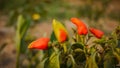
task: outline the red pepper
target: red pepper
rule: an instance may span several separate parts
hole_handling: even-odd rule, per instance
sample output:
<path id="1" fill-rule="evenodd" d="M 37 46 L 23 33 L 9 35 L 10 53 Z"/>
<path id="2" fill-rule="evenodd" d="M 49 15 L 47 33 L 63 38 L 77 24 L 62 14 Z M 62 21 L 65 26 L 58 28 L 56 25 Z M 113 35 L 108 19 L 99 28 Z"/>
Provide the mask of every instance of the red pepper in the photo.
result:
<path id="1" fill-rule="evenodd" d="M 100 39 L 100 37 L 101 39 L 104 34 L 102 31 L 94 28 L 93 28 L 88 29 L 90 30 L 90 32 L 98 38 Z"/>
<path id="2" fill-rule="evenodd" d="M 59 41 L 62 42 L 63 42 L 67 40 L 67 36 L 66 32 L 62 29 L 60 29 Z"/>
<path id="3" fill-rule="evenodd" d="M 88 32 L 86 28 L 81 26 L 82 27 L 79 27 L 77 28 L 78 32 L 78 34 L 82 35 L 86 35 Z"/>
<path id="4" fill-rule="evenodd" d="M 36 49 L 47 50 L 48 48 L 48 42 L 50 41 L 49 38 L 40 38 L 36 40 L 31 43 L 28 47 L 28 48 L 32 49 Z"/>
<path id="5" fill-rule="evenodd" d="M 60 42 L 61 43 L 66 41 L 68 38 L 68 34 L 66 29 L 62 23 L 54 19 L 53 22 L 53 29 L 56 37 L 59 43 Z"/>
<path id="6" fill-rule="evenodd" d="M 86 35 L 88 32 L 86 25 L 80 20 L 77 18 L 71 18 L 72 23 L 76 25 L 77 26 L 78 34 L 82 35 Z"/>

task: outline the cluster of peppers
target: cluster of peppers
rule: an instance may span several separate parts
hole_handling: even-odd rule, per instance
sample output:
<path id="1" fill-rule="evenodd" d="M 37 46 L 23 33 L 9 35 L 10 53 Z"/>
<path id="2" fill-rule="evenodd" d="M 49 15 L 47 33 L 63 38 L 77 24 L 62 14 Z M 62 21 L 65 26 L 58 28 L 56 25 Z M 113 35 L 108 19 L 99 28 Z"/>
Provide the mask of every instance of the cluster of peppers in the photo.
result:
<path id="1" fill-rule="evenodd" d="M 83 23 L 80 19 L 76 18 L 71 18 L 71 22 L 76 25 L 77 29 L 77 33 L 80 35 L 87 35 L 88 34 L 88 30 L 97 38 L 99 39 L 102 38 L 102 37 L 104 34 L 102 31 L 94 28 L 88 28 L 85 23 Z M 66 41 L 68 38 L 68 33 L 63 24 L 58 21 L 54 19 L 52 24 L 55 35 L 58 41 L 58 42 L 62 43 Z M 48 42 L 49 44 L 50 40 L 51 39 L 47 38 L 43 37 L 45 38 L 40 38 L 32 42 L 28 47 L 30 49 L 35 49 L 46 50 L 50 47 L 48 47 Z"/>

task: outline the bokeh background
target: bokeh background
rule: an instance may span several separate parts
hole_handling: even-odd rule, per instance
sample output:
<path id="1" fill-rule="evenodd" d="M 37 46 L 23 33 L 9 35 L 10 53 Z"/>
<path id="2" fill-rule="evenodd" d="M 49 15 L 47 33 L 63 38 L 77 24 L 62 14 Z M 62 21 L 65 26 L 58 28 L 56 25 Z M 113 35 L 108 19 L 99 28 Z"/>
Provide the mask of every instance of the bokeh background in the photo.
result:
<path id="1" fill-rule="evenodd" d="M 67 28 L 69 32 L 71 31 L 71 27 L 73 27 L 75 26 L 71 24 L 70 19 L 72 17 L 77 17 L 81 19 L 83 21 L 90 26 L 100 29 L 105 32 L 105 35 L 109 35 L 120 23 L 120 0 L 8 0 L 0 0 L 0 68 L 15 68 L 16 60 L 16 53 L 15 42 L 16 28 L 17 18 L 19 14 L 21 14 L 25 16 L 27 18 L 29 18 L 30 22 L 31 23 L 29 28 L 28 31 L 27 37 L 32 38 L 37 38 L 45 36 L 49 37 L 51 35 L 52 29 L 52 19 L 57 19 L 66 25 Z M 25 59 L 23 62 L 23 65 L 27 63 L 27 62 Z M 25 57 L 24 55 L 23 57 Z"/>

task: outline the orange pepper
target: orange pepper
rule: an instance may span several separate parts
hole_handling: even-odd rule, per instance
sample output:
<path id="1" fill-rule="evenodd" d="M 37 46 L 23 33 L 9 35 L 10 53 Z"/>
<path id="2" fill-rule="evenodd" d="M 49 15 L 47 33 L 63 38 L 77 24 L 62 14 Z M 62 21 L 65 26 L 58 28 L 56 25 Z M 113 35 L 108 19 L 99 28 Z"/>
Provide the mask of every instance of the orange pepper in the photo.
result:
<path id="1" fill-rule="evenodd" d="M 50 41 L 49 38 L 40 38 L 36 40 L 31 43 L 28 47 L 30 49 L 36 49 L 47 50 L 48 48 L 48 42 Z"/>
<path id="2" fill-rule="evenodd" d="M 78 34 L 82 35 L 86 35 L 88 32 L 86 25 L 80 20 L 77 18 L 71 18 L 71 22 L 77 26 Z"/>
<path id="3" fill-rule="evenodd" d="M 90 30 L 90 32 L 98 38 L 100 39 L 100 37 L 101 39 L 104 34 L 102 31 L 94 28 L 93 28 L 88 29 Z"/>
<path id="4" fill-rule="evenodd" d="M 77 28 L 78 32 L 78 34 L 82 35 L 86 35 L 88 32 L 85 27 L 81 27 L 83 26 Z"/>

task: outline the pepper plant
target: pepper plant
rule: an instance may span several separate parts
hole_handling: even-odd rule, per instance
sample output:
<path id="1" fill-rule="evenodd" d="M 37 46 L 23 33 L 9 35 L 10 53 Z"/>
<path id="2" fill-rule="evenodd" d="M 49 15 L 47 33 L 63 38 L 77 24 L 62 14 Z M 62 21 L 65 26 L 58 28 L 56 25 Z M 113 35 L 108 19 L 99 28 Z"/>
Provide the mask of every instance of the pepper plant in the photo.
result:
<path id="1" fill-rule="evenodd" d="M 86 26 L 86 25 L 84 22 L 77 18 L 71 18 L 70 20 L 75 26 L 76 24 L 76 28 L 72 28 L 73 32 L 73 35 L 71 36 L 69 36 L 69 34 L 67 31 L 67 30 L 64 25 L 60 22 L 54 19 L 52 24 L 53 30 L 53 32 L 50 38 L 45 38 L 47 37 L 40 38 L 30 43 L 28 47 L 30 49 L 36 49 L 42 51 L 41 56 L 43 56 L 41 61 L 40 62 L 37 66 L 39 68 L 115 68 L 116 66 L 120 61 L 120 37 L 120 26 L 118 26 L 114 32 L 109 36 L 108 37 L 104 35 L 104 32 L 100 30 L 93 27 Z"/>

